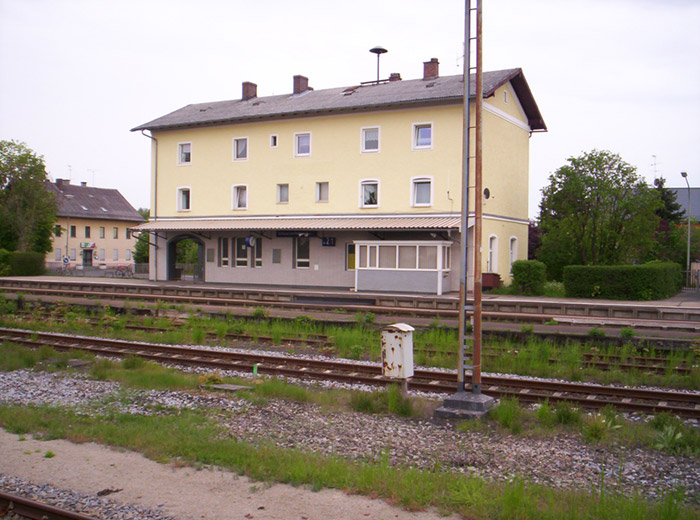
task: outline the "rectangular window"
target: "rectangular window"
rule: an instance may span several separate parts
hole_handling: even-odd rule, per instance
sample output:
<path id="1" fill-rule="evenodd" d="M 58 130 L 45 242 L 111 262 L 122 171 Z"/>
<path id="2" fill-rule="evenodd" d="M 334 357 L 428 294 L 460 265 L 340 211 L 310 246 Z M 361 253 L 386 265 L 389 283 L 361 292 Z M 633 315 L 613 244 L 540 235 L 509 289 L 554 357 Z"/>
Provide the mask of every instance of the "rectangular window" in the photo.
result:
<path id="1" fill-rule="evenodd" d="M 76 249 L 70 249 L 70 253 L 69 257 L 71 261 L 75 261 L 76 259 Z"/>
<path id="2" fill-rule="evenodd" d="M 243 210 L 248 208 L 247 199 L 247 185 L 240 185 L 236 186 L 233 186 L 233 210 Z"/>
<path id="3" fill-rule="evenodd" d="M 379 207 L 379 186 L 378 181 L 363 181 L 361 184 L 361 207 Z"/>
<path id="4" fill-rule="evenodd" d="M 398 267 L 402 269 L 417 269 L 417 246 L 399 246 L 398 249 L 399 263 Z"/>
<path id="5" fill-rule="evenodd" d="M 248 137 L 243 137 L 241 138 L 233 138 L 233 160 L 237 161 L 248 160 Z"/>
<path id="6" fill-rule="evenodd" d="M 248 249 L 246 245 L 246 237 L 236 237 L 235 240 L 235 267 L 246 267 L 249 265 L 248 258 Z"/>
<path id="7" fill-rule="evenodd" d="M 293 268 L 300 269 L 305 269 L 310 267 L 310 239 L 307 237 L 295 237 L 293 245 L 294 259 Z"/>
<path id="8" fill-rule="evenodd" d="M 91 229 L 90 226 L 85 226 L 84 231 L 84 237 L 86 238 L 90 238 L 91 233 Z"/>
<path id="9" fill-rule="evenodd" d="M 450 246 L 443 246 L 443 269 L 447 270 L 451 269 L 451 250 Z"/>
<path id="10" fill-rule="evenodd" d="M 100 226 L 99 231 L 99 238 L 104 239 L 105 237 L 105 228 L 104 226 Z"/>
<path id="11" fill-rule="evenodd" d="M 270 135 L 270 147 L 273 148 L 277 148 L 278 144 L 278 135 Z"/>
<path id="12" fill-rule="evenodd" d="M 299 157 L 310 156 L 311 154 L 311 133 L 299 133 L 295 135 L 295 156 Z"/>
<path id="13" fill-rule="evenodd" d="M 119 259 L 118 253 L 118 249 L 113 249 L 113 260 L 116 261 Z"/>
<path id="14" fill-rule="evenodd" d="M 127 240 L 131 238 L 131 230 L 130 228 L 126 228 L 126 238 Z"/>
<path id="15" fill-rule="evenodd" d="M 99 259 L 103 261 L 107 260 L 106 259 L 105 254 L 105 249 L 100 249 L 99 252 Z"/>
<path id="16" fill-rule="evenodd" d="M 263 263 L 262 262 L 262 239 L 257 239 L 254 248 L 254 255 L 255 267 L 262 267 Z"/>
<path id="17" fill-rule="evenodd" d="M 285 204 L 289 202 L 289 184 L 277 184 L 277 204 Z"/>
<path id="18" fill-rule="evenodd" d="M 56 237 L 60 237 L 62 233 L 60 225 L 55 225 L 54 228 L 54 234 Z"/>
<path id="19" fill-rule="evenodd" d="M 118 239 L 119 236 L 118 227 L 113 227 L 113 239 Z"/>
<path id="20" fill-rule="evenodd" d="M 190 188 L 178 188 L 177 205 L 177 211 L 191 211 L 191 192 Z"/>
<path id="21" fill-rule="evenodd" d="M 55 254 L 55 261 L 62 261 L 61 248 L 57 248 L 54 250 Z"/>
<path id="22" fill-rule="evenodd" d="M 417 178 L 412 181 L 412 205 L 417 207 L 424 206 L 432 206 L 432 183 L 430 178 Z"/>
<path id="23" fill-rule="evenodd" d="M 356 270 L 356 251 L 354 243 L 347 243 L 346 246 L 346 270 Z"/>
<path id="24" fill-rule="evenodd" d="M 379 246 L 379 268 L 388 269 L 395 269 L 396 265 L 397 247 L 392 245 L 393 246 Z"/>
<path id="25" fill-rule="evenodd" d="M 316 202 L 329 202 L 329 182 L 317 182 L 316 185 Z"/>
<path id="26" fill-rule="evenodd" d="M 379 128 L 362 128 L 362 142 L 361 151 L 364 153 L 374 153 L 379 152 L 379 135 L 380 133 Z"/>
<path id="27" fill-rule="evenodd" d="M 178 165 L 184 165 L 191 164 L 191 152 L 192 146 L 190 142 L 185 143 L 178 143 Z"/>
<path id="28" fill-rule="evenodd" d="M 77 233 L 77 229 L 76 226 L 72 225 L 70 227 L 70 237 L 72 238 L 76 238 Z"/>
<path id="29" fill-rule="evenodd" d="M 432 123 L 413 124 L 413 149 L 431 149 L 433 144 L 432 135 Z"/>
<path id="30" fill-rule="evenodd" d="M 437 269 L 437 246 L 419 246 L 419 262 L 418 269 Z"/>
<path id="31" fill-rule="evenodd" d="M 219 237 L 218 242 L 218 267 L 229 267 L 229 239 L 226 237 Z"/>
<path id="32" fill-rule="evenodd" d="M 281 249 L 276 248 L 272 250 L 272 263 L 275 264 L 281 264 Z"/>
<path id="33" fill-rule="evenodd" d="M 125 259 L 128 261 L 132 260 L 131 259 L 131 251 L 130 249 L 126 249 L 125 252 Z"/>
<path id="34" fill-rule="evenodd" d="M 359 248 L 359 267 L 362 268 L 366 268 L 367 266 L 367 253 L 368 247 L 365 245 L 361 245 Z"/>

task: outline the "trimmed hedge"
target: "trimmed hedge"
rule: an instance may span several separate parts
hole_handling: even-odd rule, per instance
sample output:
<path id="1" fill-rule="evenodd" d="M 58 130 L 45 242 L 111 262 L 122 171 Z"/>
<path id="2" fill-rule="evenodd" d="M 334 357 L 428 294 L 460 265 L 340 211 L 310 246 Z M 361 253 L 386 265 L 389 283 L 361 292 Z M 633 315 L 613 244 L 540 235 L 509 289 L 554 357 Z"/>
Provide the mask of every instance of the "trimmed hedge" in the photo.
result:
<path id="1" fill-rule="evenodd" d="M 596 266 L 565 266 L 563 273 L 563 280 L 567 297 L 599 298 L 604 299 L 635 300 L 655 300 L 668 298 L 678 293 L 682 286 L 682 269 L 680 265 L 672 262 L 652 262 L 642 265 Z"/>
<path id="2" fill-rule="evenodd" d="M 43 253 L 31 252 L 11 252 L 4 250 L 0 250 L 0 275 L 31 276 L 45 274 L 45 268 L 44 264 L 45 256 Z"/>
<path id="3" fill-rule="evenodd" d="M 520 294 L 541 295 L 544 291 L 544 285 L 546 281 L 546 265 L 542 262 L 535 260 L 518 260 L 512 263 L 511 271 L 513 276 L 512 284 L 518 289 Z"/>

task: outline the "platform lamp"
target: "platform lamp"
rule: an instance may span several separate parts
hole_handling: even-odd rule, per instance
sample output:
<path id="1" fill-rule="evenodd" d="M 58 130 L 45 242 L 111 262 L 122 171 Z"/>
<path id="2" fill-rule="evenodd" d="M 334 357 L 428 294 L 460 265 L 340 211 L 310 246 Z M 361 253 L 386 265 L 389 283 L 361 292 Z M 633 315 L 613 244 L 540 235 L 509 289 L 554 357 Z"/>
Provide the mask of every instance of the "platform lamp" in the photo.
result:
<path id="1" fill-rule="evenodd" d="M 368 51 L 377 55 L 377 84 L 379 84 L 380 80 L 380 70 L 379 66 L 380 60 L 380 55 L 389 52 L 384 48 L 380 46 L 376 46 L 369 50 L 371 51 Z"/>
<path id="2" fill-rule="evenodd" d="M 688 278 L 690 275 L 690 258 L 691 236 L 691 217 L 692 213 L 691 196 L 691 192 L 689 182 L 687 176 L 687 172 L 681 172 L 681 176 L 685 179 L 687 185 L 688 193 L 688 201 L 687 212 L 688 220 L 687 243 L 687 264 Z"/>

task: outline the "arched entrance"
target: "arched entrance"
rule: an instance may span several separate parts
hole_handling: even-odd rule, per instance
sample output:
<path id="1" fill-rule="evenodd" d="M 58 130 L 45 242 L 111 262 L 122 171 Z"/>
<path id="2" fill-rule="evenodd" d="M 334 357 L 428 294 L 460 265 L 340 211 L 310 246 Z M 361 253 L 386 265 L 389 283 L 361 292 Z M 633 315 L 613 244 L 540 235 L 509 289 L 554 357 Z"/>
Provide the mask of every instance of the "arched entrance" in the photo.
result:
<path id="1" fill-rule="evenodd" d="M 167 280 L 181 280 L 204 281 L 204 258 L 205 250 L 204 245 L 200 238 L 193 235 L 186 234 L 177 236 L 169 240 L 167 247 Z"/>

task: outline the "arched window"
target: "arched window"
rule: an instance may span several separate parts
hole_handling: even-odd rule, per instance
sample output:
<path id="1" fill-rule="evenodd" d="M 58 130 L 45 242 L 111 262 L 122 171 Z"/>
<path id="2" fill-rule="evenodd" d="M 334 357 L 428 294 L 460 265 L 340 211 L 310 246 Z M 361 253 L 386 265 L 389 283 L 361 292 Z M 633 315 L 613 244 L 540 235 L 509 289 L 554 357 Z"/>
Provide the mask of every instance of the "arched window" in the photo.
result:
<path id="1" fill-rule="evenodd" d="M 509 247 L 509 266 L 512 270 L 513 263 L 518 259 L 518 241 L 517 237 L 511 237 Z"/>

